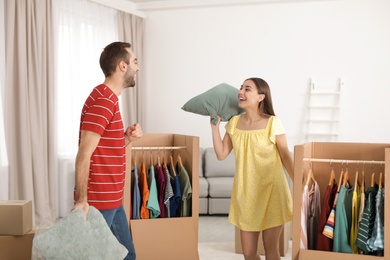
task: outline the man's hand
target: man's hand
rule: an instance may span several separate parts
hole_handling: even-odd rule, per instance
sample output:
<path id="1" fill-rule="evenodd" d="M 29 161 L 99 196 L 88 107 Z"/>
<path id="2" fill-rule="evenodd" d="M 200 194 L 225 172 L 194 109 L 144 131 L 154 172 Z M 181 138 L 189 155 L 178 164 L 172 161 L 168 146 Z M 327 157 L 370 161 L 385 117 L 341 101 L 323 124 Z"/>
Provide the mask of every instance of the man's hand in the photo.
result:
<path id="1" fill-rule="evenodd" d="M 77 202 L 73 207 L 71 211 L 76 210 L 74 209 L 80 208 L 84 211 L 85 215 L 85 220 L 87 220 L 88 213 L 89 209 L 89 205 L 88 202 Z"/>
<path id="2" fill-rule="evenodd" d="M 136 140 L 142 137 L 143 133 L 141 126 L 137 123 L 133 124 L 135 125 L 129 126 L 128 126 L 126 130 L 125 135 L 127 138 L 129 142 L 131 142 Z"/>

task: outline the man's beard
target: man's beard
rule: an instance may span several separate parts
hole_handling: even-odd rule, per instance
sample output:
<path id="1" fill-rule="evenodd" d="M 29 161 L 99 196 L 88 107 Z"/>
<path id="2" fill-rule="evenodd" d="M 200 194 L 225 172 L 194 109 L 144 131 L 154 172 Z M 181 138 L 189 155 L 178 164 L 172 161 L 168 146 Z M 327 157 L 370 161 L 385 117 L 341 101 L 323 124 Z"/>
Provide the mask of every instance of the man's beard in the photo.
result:
<path id="1" fill-rule="evenodd" d="M 135 80 L 135 75 L 129 75 L 126 79 L 124 83 L 124 88 L 134 87 L 136 85 Z"/>

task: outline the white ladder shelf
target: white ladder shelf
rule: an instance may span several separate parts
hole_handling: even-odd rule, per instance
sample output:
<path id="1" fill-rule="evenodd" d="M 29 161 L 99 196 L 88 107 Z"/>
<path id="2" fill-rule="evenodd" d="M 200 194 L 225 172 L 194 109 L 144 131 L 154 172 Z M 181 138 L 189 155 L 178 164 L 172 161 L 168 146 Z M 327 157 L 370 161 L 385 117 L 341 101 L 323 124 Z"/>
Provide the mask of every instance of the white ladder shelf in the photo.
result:
<path id="1" fill-rule="evenodd" d="M 340 103 L 341 90 L 344 83 L 341 78 L 337 80 L 336 86 L 318 85 L 311 77 L 310 81 L 310 85 L 308 97 L 307 115 L 306 126 L 306 132 L 305 136 L 306 142 L 332 142 L 337 141 L 339 133 Z"/>

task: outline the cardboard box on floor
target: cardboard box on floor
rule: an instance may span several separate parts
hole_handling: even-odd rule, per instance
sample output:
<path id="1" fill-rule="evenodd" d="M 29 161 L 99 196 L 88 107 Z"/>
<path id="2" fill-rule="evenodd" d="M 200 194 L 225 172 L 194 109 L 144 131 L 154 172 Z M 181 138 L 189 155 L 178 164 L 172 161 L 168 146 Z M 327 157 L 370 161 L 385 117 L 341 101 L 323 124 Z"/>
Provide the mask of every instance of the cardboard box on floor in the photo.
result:
<path id="1" fill-rule="evenodd" d="M 32 243 L 35 233 L 34 229 L 28 232 L 27 234 L 19 236 L 12 236 L 0 235 L 0 259 L 9 260 L 32 260 Z"/>
<path id="2" fill-rule="evenodd" d="M 280 256 L 285 256 L 287 252 L 289 246 L 290 234 L 290 221 L 283 226 L 283 227 L 279 242 L 279 250 Z M 242 249 L 241 242 L 240 231 L 236 226 L 235 229 L 235 252 L 237 253 L 241 253 L 242 255 Z M 265 254 L 262 237 L 260 234 L 258 242 L 257 252 L 260 256 Z"/>
<path id="3" fill-rule="evenodd" d="M 126 182 L 124 200 L 124 207 L 127 214 L 137 256 L 137 260 L 164 259 L 173 259 L 199 260 L 198 247 L 198 226 L 199 204 L 199 182 L 198 178 L 199 170 L 199 137 L 174 134 L 144 134 L 144 136 L 127 147 L 127 167 Z M 150 156 L 156 158 L 157 153 L 164 154 L 172 154 L 175 162 L 179 152 L 183 163 L 190 176 L 192 187 L 192 217 L 187 217 L 163 218 L 130 220 L 131 190 L 131 171 L 133 167 L 132 155 L 144 157 L 145 162 L 150 162 Z M 136 150 L 132 151 L 132 147 L 144 147 L 146 150 Z M 168 147 L 185 147 L 182 149 L 172 150 Z M 160 149 L 150 149 L 147 147 L 160 147 Z"/>
<path id="4" fill-rule="evenodd" d="M 317 250 L 305 250 L 300 248 L 300 241 L 301 225 L 300 227 L 303 182 L 306 178 L 310 164 L 315 178 L 319 185 L 321 193 L 321 200 L 323 199 L 326 188 L 329 182 L 329 178 L 332 166 L 336 174 L 336 180 L 339 181 L 340 172 L 342 167 L 349 167 L 350 176 L 350 180 L 354 182 L 356 168 L 360 172 L 365 166 L 365 179 L 366 187 L 370 186 L 372 173 L 375 173 L 376 182 L 378 181 L 380 172 L 384 169 L 384 176 L 389 176 L 390 172 L 390 144 L 370 143 L 359 143 L 315 142 L 295 146 L 294 153 L 294 159 L 295 167 L 294 172 L 293 219 L 292 246 L 292 260 L 310 260 L 314 259 L 319 260 L 347 260 L 390 259 L 390 240 L 385 237 L 384 244 L 384 257 L 330 252 L 326 252 Z M 385 206 L 384 223 L 384 234 L 390 234 L 390 207 Z M 386 177 L 384 186 L 390 187 L 390 178 Z M 332 158 L 334 160 L 345 160 L 345 164 L 331 162 Z M 376 164 L 370 164 L 370 161 L 375 161 L 384 162 L 384 165 Z M 385 195 L 385 201 L 390 201 L 390 196 L 388 192 Z M 359 164 L 355 163 L 347 163 L 349 159 L 359 161 Z M 326 159 L 325 162 L 315 162 L 313 159 Z M 312 158 L 312 161 L 308 160 Z"/>
<path id="5" fill-rule="evenodd" d="M 23 235 L 29 232 L 33 228 L 32 221 L 32 200 L 5 200 L 0 202 L 0 235 Z"/>

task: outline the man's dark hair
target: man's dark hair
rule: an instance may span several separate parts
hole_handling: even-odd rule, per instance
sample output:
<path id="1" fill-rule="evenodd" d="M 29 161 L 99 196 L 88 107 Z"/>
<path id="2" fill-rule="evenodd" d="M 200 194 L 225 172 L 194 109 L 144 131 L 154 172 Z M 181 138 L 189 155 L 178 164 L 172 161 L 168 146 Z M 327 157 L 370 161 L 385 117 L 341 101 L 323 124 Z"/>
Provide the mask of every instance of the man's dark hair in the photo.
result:
<path id="1" fill-rule="evenodd" d="M 131 44 L 126 42 L 113 42 L 105 47 L 101 54 L 99 62 L 100 62 L 100 66 L 106 78 L 110 76 L 115 72 L 118 62 L 122 61 L 122 60 L 128 64 L 129 64 L 130 60 L 129 54 L 126 48 L 131 48 Z"/>

